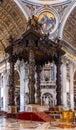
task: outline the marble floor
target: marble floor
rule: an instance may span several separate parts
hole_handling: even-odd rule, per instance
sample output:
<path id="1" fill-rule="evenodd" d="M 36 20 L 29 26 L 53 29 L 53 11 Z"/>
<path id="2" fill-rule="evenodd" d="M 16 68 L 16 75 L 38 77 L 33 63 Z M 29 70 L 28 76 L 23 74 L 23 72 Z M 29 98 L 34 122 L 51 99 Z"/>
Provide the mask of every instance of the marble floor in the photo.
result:
<path id="1" fill-rule="evenodd" d="M 11 118 L 8 119 L 2 116 L 0 118 L 0 130 L 35 130 L 33 129 L 38 130 L 76 130 L 76 124 L 72 123 L 61 123 L 58 121 L 50 122 L 52 123 L 46 122 L 38 122 L 34 121 L 36 122 L 30 121 L 25 121 L 21 120 L 9 119 Z"/>

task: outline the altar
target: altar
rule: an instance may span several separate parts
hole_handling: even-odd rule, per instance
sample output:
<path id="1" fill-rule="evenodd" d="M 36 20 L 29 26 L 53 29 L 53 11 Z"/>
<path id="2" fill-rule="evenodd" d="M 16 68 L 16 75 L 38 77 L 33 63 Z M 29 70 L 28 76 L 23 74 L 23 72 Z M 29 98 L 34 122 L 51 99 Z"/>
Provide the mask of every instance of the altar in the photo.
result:
<path id="1" fill-rule="evenodd" d="M 48 106 L 44 105 L 45 106 L 41 106 L 36 104 L 27 104 L 29 105 L 25 105 L 25 111 L 28 112 L 39 112 L 48 111 Z"/>

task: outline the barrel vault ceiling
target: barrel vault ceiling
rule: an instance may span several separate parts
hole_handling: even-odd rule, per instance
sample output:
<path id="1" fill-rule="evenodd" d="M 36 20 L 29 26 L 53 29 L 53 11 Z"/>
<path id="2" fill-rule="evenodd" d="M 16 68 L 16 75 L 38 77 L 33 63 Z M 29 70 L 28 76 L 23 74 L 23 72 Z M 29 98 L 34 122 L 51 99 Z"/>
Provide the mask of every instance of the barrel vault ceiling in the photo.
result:
<path id="1" fill-rule="evenodd" d="M 4 49 L 8 46 L 8 43 L 9 45 L 8 39 L 10 35 L 11 35 L 16 38 L 19 38 L 23 32 L 24 32 L 26 27 L 25 25 L 26 19 L 24 15 L 20 9 L 14 1 L 15 0 L 4 0 L 4 1 L 0 6 L 0 63 L 3 59 L 4 61 L 5 55 Z"/>
<path id="2" fill-rule="evenodd" d="M 75 7 L 68 18 L 64 27 L 63 34 L 63 38 L 75 51 L 76 49 L 76 7 Z"/>

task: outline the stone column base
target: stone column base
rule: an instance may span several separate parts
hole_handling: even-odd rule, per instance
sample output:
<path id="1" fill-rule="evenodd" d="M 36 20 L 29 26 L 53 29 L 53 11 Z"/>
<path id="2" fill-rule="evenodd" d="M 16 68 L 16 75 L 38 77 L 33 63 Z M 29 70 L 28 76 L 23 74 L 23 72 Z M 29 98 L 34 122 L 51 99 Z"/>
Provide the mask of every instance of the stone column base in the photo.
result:
<path id="1" fill-rule="evenodd" d="M 42 106 L 35 104 L 27 104 L 29 105 L 25 105 L 25 111 L 28 112 L 41 112 L 49 110 L 48 109 L 48 107 L 46 106 Z"/>
<path id="2" fill-rule="evenodd" d="M 55 111 L 63 111 L 63 106 L 59 105 L 55 107 Z"/>
<path id="3" fill-rule="evenodd" d="M 8 106 L 8 113 L 14 114 L 17 113 L 17 106 Z"/>

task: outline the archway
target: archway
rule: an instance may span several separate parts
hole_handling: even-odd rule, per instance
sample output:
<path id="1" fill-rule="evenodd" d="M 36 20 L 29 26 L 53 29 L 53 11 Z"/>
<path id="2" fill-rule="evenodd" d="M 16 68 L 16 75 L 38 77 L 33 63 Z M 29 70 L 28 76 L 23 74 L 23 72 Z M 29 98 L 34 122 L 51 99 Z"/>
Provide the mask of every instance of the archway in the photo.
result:
<path id="1" fill-rule="evenodd" d="M 60 39 L 64 39 L 64 32 L 65 32 L 65 28 L 67 30 L 66 25 L 68 25 L 68 27 L 72 24 L 72 20 L 74 22 L 74 17 L 75 17 L 75 15 L 73 15 L 73 16 L 72 15 L 76 8 L 76 1 L 74 1 L 69 5 L 68 8 L 66 8 L 66 14 L 64 10 L 64 14 L 63 14 L 62 21 L 61 22 L 62 24 L 60 25 L 60 29 L 59 29 L 59 37 Z M 71 22 L 69 24 L 67 24 L 68 20 Z M 73 23 L 73 26 L 74 26 L 74 23 Z M 66 32 L 66 33 L 68 33 Z M 71 17 L 72 16 L 72 17 Z M 70 33 L 70 32 L 69 32 Z M 67 35 L 66 35 L 67 36 Z M 67 39 L 67 38 L 66 38 Z M 67 40 L 66 41 L 67 41 Z"/>
<path id="2" fill-rule="evenodd" d="M 75 70 L 74 77 L 74 107 L 76 110 L 76 72 Z"/>

